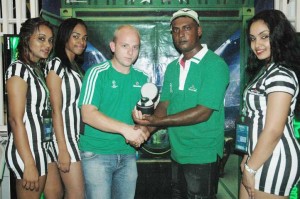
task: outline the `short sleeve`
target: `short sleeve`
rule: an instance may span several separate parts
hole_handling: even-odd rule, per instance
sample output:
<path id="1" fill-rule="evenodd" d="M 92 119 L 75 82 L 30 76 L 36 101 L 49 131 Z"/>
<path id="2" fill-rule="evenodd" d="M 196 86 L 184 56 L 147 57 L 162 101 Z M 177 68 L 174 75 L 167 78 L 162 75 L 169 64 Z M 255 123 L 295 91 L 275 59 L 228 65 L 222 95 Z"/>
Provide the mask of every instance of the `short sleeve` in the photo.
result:
<path id="1" fill-rule="evenodd" d="M 15 61 L 17 62 L 13 62 L 8 68 L 6 72 L 5 77 L 6 81 L 12 77 L 17 76 L 21 78 L 26 82 L 28 83 L 29 76 L 29 72 L 25 64 L 19 61 Z"/>
<path id="2" fill-rule="evenodd" d="M 214 62 L 210 64 L 208 63 L 205 64 L 210 67 L 205 67 L 203 74 L 206 74 L 201 76 L 202 80 L 202 83 L 200 88 L 201 92 L 202 93 L 198 95 L 198 104 L 202 105 L 215 110 L 219 110 L 223 105 L 226 91 L 229 81 L 229 70 L 228 66 L 224 61 L 217 57 Z"/>
<path id="3" fill-rule="evenodd" d="M 266 94 L 269 94 L 273 92 L 285 92 L 291 94 L 293 97 L 295 94 L 297 89 L 297 85 L 296 76 L 294 72 L 286 68 L 282 67 L 279 67 L 274 70 L 270 72 L 270 73 L 266 79 L 265 84 L 266 90 Z"/>
<path id="4" fill-rule="evenodd" d="M 54 58 L 50 61 L 49 62 L 47 65 L 46 69 L 45 70 L 45 75 L 46 77 L 51 70 L 52 70 L 61 78 L 63 78 L 65 70 L 60 59 L 57 57 Z"/>
<path id="5" fill-rule="evenodd" d="M 78 106 L 80 109 L 82 106 L 83 105 L 88 105 L 86 104 L 94 105 L 98 108 L 97 104 L 100 100 L 101 94 L 101 88 L 98 86 L 102 84 L 101 83 L 102 81 L 100 76 L 99 78 L 100 72 L 101 74 L 102 69 L 95 65 L 95 66 L 92 67 L 88 69 L 84 76 L 82 84 Z"/>
<path id="6" fill-rule="evenodd" d="M 161 92 L 160 101 L 169 101 L 171 97 L 170 89 L 172 84 L 169 82 L 171 82 L 170 79 L 169 71 L 171 66 L 169 65 L 166 70 L 165 74 L 164 75 L 164 80 Z"/>

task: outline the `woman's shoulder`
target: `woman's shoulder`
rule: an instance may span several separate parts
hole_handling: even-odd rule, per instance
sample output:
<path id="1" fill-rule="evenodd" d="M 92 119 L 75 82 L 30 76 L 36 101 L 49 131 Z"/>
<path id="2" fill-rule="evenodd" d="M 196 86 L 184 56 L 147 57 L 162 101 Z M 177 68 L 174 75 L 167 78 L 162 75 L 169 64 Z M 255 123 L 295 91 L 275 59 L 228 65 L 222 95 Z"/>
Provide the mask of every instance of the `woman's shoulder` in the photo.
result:
<path id="1" fill-rule="evenodd" d="M 281 91 L 290 93 L 293 95 L 297 89 L 299 85 L 298 84 L 297 76 L 293 70 L 282 65 L 273 65 L 268 70 L 267 75 L 265 79 L 265 84 L 268 91 L 267 92 Z"/>
<path id="2" fill-rule="evenodd" d="M 48 62 L 61 62 L 61 59 L 58 57 L 54 57 Z"/>
<path id="3" fill-rule="evenodd" d="M 62 62 L 60 58 L 59 57 L 55 57 L 53 58 L 49 61 L 47 65 L 48 65 L 48 68 L 53 68 L 55 66 L 61 66 L 62 64 Z"/>
<path id="4" fill-rule="evenodd" d="M 63 69 L 65 69 L 60 58 L 59 57 L 55 57 L 53 58 L 48 62 L 45 73 L 48 74 L 51 70 L 55 71 L 55 73 L 61 77 L 63 76 L 65 70 Z"/>
<path id="5" fill-rule="evenodd" d="M 269 71 L 269 76 L 273 77 L 276 76 L 280 76 L 289 77 L 294 79 L 297 78 L 295 73 L 292 69 L 280 64 L 275 64 L 272 66 L 271 67 Z"/>
<path id="6" fill-rule="evenodd" d="M 17 61 L 12 62 L 8 67 L 6 71 L 6 79 L 9 79 L 10 77 L 17 76 L 21 77 L 23 79 L 27 79 L 27 77 L 31 74 L 29 73 L 28 75 L 29 69 L 30 71 L 30 66 L 27 64 L 26 64 L 20 60 L 15 60 Z"/>

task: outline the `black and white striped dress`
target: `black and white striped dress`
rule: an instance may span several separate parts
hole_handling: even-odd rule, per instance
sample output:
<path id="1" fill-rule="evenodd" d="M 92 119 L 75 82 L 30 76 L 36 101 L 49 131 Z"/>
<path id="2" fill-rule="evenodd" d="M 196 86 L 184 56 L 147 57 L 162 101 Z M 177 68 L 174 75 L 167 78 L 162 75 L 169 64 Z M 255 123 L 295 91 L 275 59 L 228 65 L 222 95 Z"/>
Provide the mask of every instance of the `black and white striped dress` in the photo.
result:
<path id="1" fill-rule="evenodd" d="M 28 87 L 26 97 L 26 102 L 24 115 L 23 120 L 29 142 L 30 149 L 33 155 L 40 177 L 47 173 L 47 158 L 49 158 L 49 154 L 47 153 L 45 143 L 42 142 L 42 134 L 43 130 L 42 117 L 42 112 L 45 108 L 46 105 L 47 95 L 46 91 L 42 84 L 36 75 L 34 75 L 33 70 L 28 64 L 26 68 L 25 64 L 19 61 L 16 61 L 9 66 L 6 72 L 5 77 L 6 81 L 12 77 L 17 76 L 23 79 L 27 83 Z M 9 137 L 8 142 L 6 148 L 6 160 L 8 167 L 12 169 L 17 178 L 22 180 L 24 168 L 24 164 L 14 144 L 14 137 L 10 127 L 8 133 Z"/>
<path id="2" fill-rule="evenodd" d="M 285 196 L 289 195 L 289 191 L 296 182 L 299 181 L 300 173 L 300 147 L 294 135 L 293 121 L 296 98 L 299 92 L 299 84 L 296 76 L 294 72 L 284 67 L 273 64 L 253 83 L 248 86 L 244 94 L 244 98 L 246 115 L 251 119 L 252 123 L 250 127 L 248 154 L 250 157 L 257 143 L 259 137 L 264 127 L 265 123 L 267 108 L 267 102 L 268 94 L 275 92 L 284 92 L 292 95 L 292 99 L 288 117 L 284 128 L 284 132 L 280 140 L 269 159 L 264 163 L 255 176 L 255 189 L 268 193 Z"/>
<path id="3" fill-rule="evenodd" d="M 47 64 L 46 71 L 47 75 L 51 69 L 62 79 L 62 84 L 61 88 L 62 94 L 62 113 L 64 128 L 64 132 L 67 148 L 69 153 L 71 157 L 71 162 L 81 161 L 80 155 L 78 147 L 78 142 L 80 130 L 80 126 L 82 125 L 80 110 L 78 107 L 78 102 L 81 88 L 82 84 L 82 77 L 78 73 L 73 70 L 70 71 L 63 67 L 60 59 L 56 57 Z M 58 146 L 54 135 L 54 142 L 56 150 L 56 153 L 58 153 Z"/>

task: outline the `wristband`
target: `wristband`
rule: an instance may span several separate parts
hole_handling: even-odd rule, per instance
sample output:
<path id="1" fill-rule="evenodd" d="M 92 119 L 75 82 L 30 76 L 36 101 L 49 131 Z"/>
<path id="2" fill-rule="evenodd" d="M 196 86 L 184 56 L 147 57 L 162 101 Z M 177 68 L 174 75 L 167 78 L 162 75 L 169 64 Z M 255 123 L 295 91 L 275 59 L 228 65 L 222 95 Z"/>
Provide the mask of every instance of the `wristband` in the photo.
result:
<path id="1" fill-rule="evenodd" d="M 252 169 L 253 168 L 250 168 L 245 162 L 245 169 L 251 174 L 255 175 L 257 171 Z"/>

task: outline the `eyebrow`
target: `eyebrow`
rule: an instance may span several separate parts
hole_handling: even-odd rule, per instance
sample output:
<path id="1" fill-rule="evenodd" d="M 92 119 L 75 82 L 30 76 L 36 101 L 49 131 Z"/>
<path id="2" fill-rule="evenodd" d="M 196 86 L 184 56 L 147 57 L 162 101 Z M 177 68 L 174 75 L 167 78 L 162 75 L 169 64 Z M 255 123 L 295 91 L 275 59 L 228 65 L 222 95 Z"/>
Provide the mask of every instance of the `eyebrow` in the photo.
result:
<path id="1" fill-rule="evenodd" d="M 196 29 L 199 27 L 192 22 L 191 23 L 187 23 L 182 25 L 183 26 L 176 26 L 172 25 L 171 27 L 171 31 L 173 28 L 180 28 L 187 27 L 188 26 L 192 28 L 196 28 Z"/>
<path id="2" fill-rule="evenodd" d="M 37 33 L 38 36 L 46 36 L 46 34 L 44 33 Z"/>
<path id="3" fill-rule="evenodd" d="M 75 33 L 75 34 L 82 35 L 80 33 L 73 31 L 72 34 Z M 87 36 L 87 34 L 86 34 L 83 36 Z"/>
<path id="4" fill-rule="evenodd" d="M 264 33 L 268 32 L 269 34 L 269 30 L 265 30 L 261 32 L 257 35 L 265 34 Z M 255 36 L 251 34 L 249 34 L 252 36 Z"/>
<path id="5" fill-rule="evenodd" d="M 269 30 L 265 30 L 261 32 L 260 31 L 259 35 L 264 33 L 267 32 L 269 33 Z"/>

